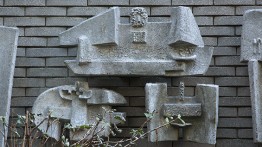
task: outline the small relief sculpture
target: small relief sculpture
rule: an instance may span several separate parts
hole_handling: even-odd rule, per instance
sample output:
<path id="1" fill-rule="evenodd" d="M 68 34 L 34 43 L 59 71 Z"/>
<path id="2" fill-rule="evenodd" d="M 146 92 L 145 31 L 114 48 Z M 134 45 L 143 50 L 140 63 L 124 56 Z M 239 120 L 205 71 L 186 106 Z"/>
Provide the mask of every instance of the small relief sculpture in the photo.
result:
<path id="1" fill-rule="evenodd" d="M 98 133 L 99 136 L 108 136 L 110 133 L 110 125 L 104 126 L 102 124 L 98 124 L 98 126 L 92 130 L 78 129 L 82 126 L 92 126 L 97 120 L 95 119 L 99 116 L 103 115 L 104 123 L 113 124 L 115 125 L 121 122 L 116 117 L 120 118 L 125 119 L 125 113 L 117 112 L 111 112 L 111 105 L 117 105 L 125 104 L 126 102 L 125 98 L 119 94 L 115 92 L 110 90 L 100 89 L 89 89 L 88 82 L 76 82 L 76 85 L 66 85 L 53 88 L 48 90 L 44 92 L 38 97 L 33 106 L 32 112 L 39 115 L 35 115 L 35 123 L 42 132 L 47 134 L 51 137 L 59 141 L 62 127 L 60 122 L 54 120 L 58 119 L 63 121 L 69 123 L 71 127 L 76 129 L 76 131 L 70 131 L 70 139 L 73 140 L 89 139 L 93 133 L 86 133 L 92 131 L 93 132 Z M 47 116 L 51 118 L 51 120 L 46 120 Z M 54 122 L 51 125 L 50 122 Z"/>
<path id="2" fill-rule="evenodd" d="M 146 25 L 148 19 L 148 15 L 146 9 L 137 7 L 135 8 L 133 8 L 131 14 L 130 13 L 131 18 L 129 19 L 131 19 L 131 23 L 133 27 L 142 27 Z"/>

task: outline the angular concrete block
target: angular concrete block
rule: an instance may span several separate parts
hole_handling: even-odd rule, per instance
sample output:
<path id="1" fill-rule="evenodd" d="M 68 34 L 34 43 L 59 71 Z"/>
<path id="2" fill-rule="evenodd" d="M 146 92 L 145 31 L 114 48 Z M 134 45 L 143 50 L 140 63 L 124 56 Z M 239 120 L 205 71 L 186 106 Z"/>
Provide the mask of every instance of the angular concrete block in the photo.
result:
<path id="1" fill-rule="evenodd" d="M 46 90 L 46 91 L 39 95 L 33 106 L 32 111 L 35 114 L 42 114 L 35 116 L 35 121 L 36 125 L 40 125 L 39 128 L 42 132 L 47 134 L 51 137 L 57 139 L 55 140 L 60 140 L 61 128 L 61 123 L 58 121 L 52 121 L 58 119 L 71 124 L 73 128 L 74 127 L 79 127 L 85 125 L 93 125 L 97 122 L 96 117 L 99 115 L 104 115 L 103 120 L 104 118 L 105 123 L 117 124 L 121 122 L 114 117 L 114 115 L 125 119 L 125 113 L 115 112 L 109 113 L 112 105 L 118 105 L 125 104 L 126 102 L 125 98 L 119 94 L 113 91 L 104 89 L 89 89 L 87 82 L 76 82 L 76 85 L 67 85 L 61 86 Z M 80 129 L 74 132 L 72 130 L 70 133 L 70 140 L 80 140 L 84 137 L 88 139 L 92 133 L 86 135 L 87 130 Z M 101 122 L 96 129 L 91 131 L 98 132 L 98 135 L 103 136 L 107 136 L 110 134 L 108 126 L 103 126 Z M 51 117 L 51 121 L 54 123 L 49 124 L 48 120 L 44 119 L 50 115 Z M 44 121 L 41 125 L 40 123 L 43 121 Z M 102 127 L 104 129 L 101 131 Z"/>
<path id="2" fill-rule="evenodd" d="M 77 60 L 66 60 L 65 62 L 67 65 L 75 74 L 87 76 L 92 75 L 122 75 L 126 76 L 133 75 L 150 75 L 173 76 L 178 76 L 202 74 L 205 73 L 210 64 L 213 51 L 213 47 L 205 47 L 198 26 L 190 9 L 186 7 L 181 7 L 173 8 L 169 22 L 148 22 L 148 16 L 146 9 L 137 7 L 132 9 L 131 14 L 131 24 L 121 24 L 120 21 L 119 7 L 114 7 L 81 23 L 60 34 L 60 45 L 74 46 L 78 47 Z"/>
<path id="3" fill-rule="evenodd" d="M 183 83 L 180 86 L 180 92 L 179 96 L 167 96 L 167 84 L 163 83 L 147 83 L 145 88 L 146 94 L 146 109 L 150 112 L 155 111 L 154 115 L 152 119 L 148 124 L 148 130 L 152 130 L 167 123 L 165 120 L 167 116 L 168 117 L 172 116 L 175 118 L 179 115 L 181 115 L 183 120 L 187 123 L 183 124 L 182 122 L 173 122 L 165 127 L 160 128 L 156 131 L 151 132 L 149 135 L 149 141 L 153 142 L 162 141 L 173 141 L 178 140 L 179 134 L 179 127 L 183 127 L 183 139 L 187 141 L 192 141 L 200 143 L 212 144 L 216 144 L 216 136 L 218 120 L 218 85 L 198 84 L 196 87 L 196 97 L 185 97 Z"/>
<path id="4" fill-rule="evenodd" d="M 18 37 L 19 31 L 17 28 L 5 27 L 1 26 L 3 27 L 0 27 L 0 44 L 1 42 L 0 49 L 0 66 L 1 64 L 0 73 L 0 116 L 4 117 L 6 118 L 6 122 L 8 125 L 8 122 L 10 110 L 11 97 L 12 93 L 13 79 L 15 63 L 17 48 Z M 4 146 L 4 140 L 5 140 L 4 136 L 0 133 L 0 146 Z M 3 132 L 5 128 L 5 135 L 7 138 L 7 129 L 2 126 L 2 122 L 0 122 L 0 131 Z"/>

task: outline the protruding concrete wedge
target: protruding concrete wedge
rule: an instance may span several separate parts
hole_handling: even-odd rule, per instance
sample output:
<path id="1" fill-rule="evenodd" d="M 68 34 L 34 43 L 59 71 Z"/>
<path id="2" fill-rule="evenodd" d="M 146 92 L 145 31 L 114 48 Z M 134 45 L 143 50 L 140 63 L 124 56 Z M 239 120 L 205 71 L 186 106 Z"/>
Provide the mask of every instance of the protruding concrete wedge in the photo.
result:
<path id="1" fill-rule="evenodd" d="M 179 134 L 179 127 L 182 127 L 184 137 L 182 138 L 187 141 L 192 141 L 200 143 L 212 144 L 216 144 L 216 137 L 218 118 L 218 85 L 212 85 L 198 84 L 196 87 L 196 97 L 185 97 L 183 93 L 184 93 L 184 88 L 180 88 L 180 96 L 167 96 L 167 84 L 163 83 L 147 83 L 145 88 L 146 94 L 146 109 L 150 112 L 155 112 L 153 118 L 148 124 L 148 130 L 152 130 L 160 126 L 167 124 L 166 118 L 171 116 L 175 118 L 180 115 L 185 122 L 171 122 L 167 127 L 163 127 L 149 134 L 149 141 L 153 142 L 162 141 L 173 141 L 178 140 Z"/>
<path id="2" fill-rule="evenodd" d="M 248 61 L 248 68 L 249 78 L 250 90 L 252 109 L 253 134 L 253 139 L 255 143 L 262 143 L 262 116 L 261 118 L 262 110 L 262 100 L 261 102 L 262 96 L 262 77 L 261 73 L 262 69 L 261 67 L 262 65 L 261 60 L 262 62 L 262 46 L 261 48 L 262 42 L 262 9 L 252 9 L 254 10 L 249 10 L 245 12 L 244 17 L 244 21 L 242 29 L 241 50 L 241 61 L 243 62 Z"/>
<path id="3" fill-rule="evenodd" d="M 132 9 L 129 24 L 121 24 L 120 21 L 119 8 L 114 7 L 83 22 L 60 34 L 60 45 L 69 45 L 78 48 L 76 60 L 66 60 L 65 63 L 75 74 L 86 76 L 102 76 L 114 75 L 119 76 L 137 76 L 139 75 L 146 76 L 150 75 L 155 76 L 179 76 L 204 74 L 207 70 L 211 61 L 213 51 L 213 47 L 205 47 L 198 26 L 190 9 L 186 7 L 173 8 L 170 21 L 164 22 L 148 22 L 148 17 L 146 9 L 137 7 Z"/>
<path id="4" fill-rule="evenodd" d="M 117 124 L 121 122 L 113 117 L 116 116 L 125 119 L 125 113 L 117 112 L 111 112 L 111 105 L 118 105 L 125 104 L 126 102 L 125 98 L 119 94 L 113 91 L 102 89 L 89 89 L 87 82 L 76 82 L 76 85 L 66 85 L 53 88 L 46 91 L 41 94 L 34 103 L 32 113 L 36 114 L 35 119 L 36 126 L 40 124 L 39 128 L 43 133 L 47 133 L 49 136 L 58 140 L 60 139 L 61 129 L 61 122 L 53 120 L 59 119 L 71 124 L 73 128 L 74 127 L 79 127 L 85 125 L 93 125 L 96 121 L 96 117 L 99 115 L 105 115 L 103 118 L 106 124 L 107 123 Z M 87 130 L 81 130 L 81 129 L 74 132 L 72 130 L 70 133 L 70 140 L 80 140 L 83 138 L 89 139 L 92 134 L 93 133 L 87 134 Z M 101 136 L 107 136 L 110 134 L 109 127 L 105 127 L 100 123 L 98 127 L 91 131 L 97 132 Z M 46 120 L 47 116 L 51 116 L 51 120 Z M 50 124 L 50 121 L 54 123 Z M 41 124 L 42 120 L 44 122 Z"/>
<path id="5" fill-rule="evenodd" d="M 0 115 L 1 117 L 5 117 L 6 121 L 7 125 L 8 123 L 9 116 L 10 110 L 11 96 L 12 92 L 13 78 L 14 73 L 15 63 L 17 48 L 17 44 L 19 31 L 17 28 L 5 27 L 1 26 L 0 29 L 0 44 L 1 42 L 0 49 L 0 66 L 1 64 L 0 73 Z M 7 135 L 8 129 L 7 129 L 2 126 L 2 122 L 0 120 L 0 130 L 1 132 L 5 132 L 5 137 L 7 137 Z M 5 139 L 2 133 L 0 133 L 0 146 L 3 147 L 6 145 L 4 145 Z"/>

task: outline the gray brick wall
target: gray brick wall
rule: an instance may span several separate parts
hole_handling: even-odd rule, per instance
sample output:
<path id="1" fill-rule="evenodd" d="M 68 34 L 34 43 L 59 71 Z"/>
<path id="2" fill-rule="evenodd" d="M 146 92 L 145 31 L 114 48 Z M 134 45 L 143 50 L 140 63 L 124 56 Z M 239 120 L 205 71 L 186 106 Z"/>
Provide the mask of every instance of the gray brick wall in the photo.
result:
<path id="1" fill-rule="evenodd" d="M 242 16 L 245 10 L 256 8 L 262 8 L 262 0 L 0 0 L 0 25 L 13 26 L 17 26 L 20 31 L 19 44 L 16 65 L 12 101 L 12 112 L 20 114 L 24 114 L 26 110 L 30 110 L 37 96 L 42 92 L 49 88 L 67 84 L 74 84 L 76 80 L 88 81 L 91 87 L 108 88 L 120 93 L 125 96 L 128 102 L 125 106 L 116 107 L 118 110 L 127 112 L 127 123 L 123 126 L 124 132 L 117 137 L 127 137 L 131 135 L 127 132 L 132 128 L 139 127 L 145 120 L 142 114 L 146 111 L 144 107 L 145 103 L 145 97 L 144 87 L 146 82 L 166 82 L 168 85 L 168 94 L 173 95 L 177 95 L 179 81 L 184 81 L 186 86 L 186 95 L 194 95 L 195 91 L 195 87 L 197 83 L 207 83 L 220 85 L 219 110 L 219 123 L 217 135 L 217 147 L 258 147 L 262 145 L 253 144 L 252 137 L 251 104 L 250 99 L 247 67 L 247 63 L 240 63 L 240 45 Z M 119 6 L 121 9 L 121 21 L 127 23 L 129 12 L 132 7 L 141 6 L 146 8 L 149 14 L 149 21 L 167 21 L 170 14 L 170 7 L 178 6 L 180 5 L 187 6 L 191 8 L 199 26 L 204 39 L 205 44 L 215 47 L 214 53 L 210 67 L 205 75 L 192 77 L 175 77 L 171 78 L 161 77 L 80 77 L 75 75 L 64 65 L 63 61 L 67 59 L 73 59 L 76 55 L 76 49 L 69 49 L 59 46 L 58 35 L 61 32 L 107 9 L 112 6 Z M 155 144 L 148 143 L 146 139 L 139 142 L 137 146 L 157 147 L 212 147 L 208 145 L 187 142 L 166 142 Z"/>

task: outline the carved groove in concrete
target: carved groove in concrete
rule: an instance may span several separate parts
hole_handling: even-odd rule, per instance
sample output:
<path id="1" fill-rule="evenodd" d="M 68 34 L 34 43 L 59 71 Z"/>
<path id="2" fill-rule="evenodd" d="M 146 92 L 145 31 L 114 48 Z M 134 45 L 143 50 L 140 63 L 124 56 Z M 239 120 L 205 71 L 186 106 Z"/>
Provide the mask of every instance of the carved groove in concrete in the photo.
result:
<path id="1" fill-rule="evenodd" d="M 49 111 L 53 120 L 58 119 L 63 120 L 70 123 L 74 127 L 78 127 L 84 125 L 89 125 L 93 124 L 96 120 L 96 115 L 100 115 L 104 114 L 104 117 L 107 123 L 117 124 L 121 122 L 114 118 L 117 116 L 125 118 L 125 113 L 117 112 L 109 113 L 105 113 L 106 111 L 111 110 L 111 106 L 116 105 L 125 104 L 126 102 L 125 98 L 119 94 L 110 90 L 102 89 L 89 89 L 87 82 L 76 82 L 76 85 L 66 85 L 53 88 L 48 90 L 44 92 L 38 97 L 33 106 L 32 112 L 35 114 L 43 114 L 41 115 L 36 115 L 35 123 L 37 125 L 48 116 Z M 44 123 L 39 126 L 39 128 L 42 132 L 46 133 L 53 138 L 59 141 L 61 132 L 61 123 L 55 122 L 49 126 L 47 119 Z M 89 137 L 85 135 L 88 130 L 79 130 L 75 132 L 70 131 L 70 136 L 71 140 L 79 140 L 83 138 L 83 137 L 87 138 Z M 110 134 L 109 127 L 105 127 L 104 130 L 99 133 L 100 136 L 107 136 Z M 103 126 L 99 125 L 96 131 L 100 131 Z"/>
<path id="2" fill-rule="evenodd" d="M 262 104 L 261 97 L 262 99 L 262 77 L 261 73 L 262 69 L 262 62 L 261 64 L 262 58 L 262 50 L 261 46 L 262 42 L 261 40 L 262 34 L 262 25 L 261 21 L 262 17 L 262 9 L 256 9 L 252 10 L 249 10 L 245 12 L 244 17 L 244 21 L 242 29 L 241 52 L 241 62 L 248 61 L 249 82 L 250 86 L 250 90 L 252 109 L 253 134 L 253 138 L 254 142 L 258 143 L 262 143 Z"/>
<path id="3" fill-rule="evenodd" d="M 179 134 L 179 127 L 183 126 L 183 139 L 188 141 L 192 141 L 200 143 L 215 144 L 216 142 L 216 137 L 218 118 L 218 86 L 214 85 L 198 84 L 196 87 L 196 97 L 188 97 L 180 94 L 184 92 L 182 92 L 177 96 L 167 96 L 167 84 L 163 83 L 147 83 L 145 88 L 146 94 L 146 109 L 150 112 L 156 111 L 155 115 L 148 125 L 148 129 L 151 130 L 158 127 L 163 125 L 166 123 L 165 118 L 171 116 L 177 117 L 180 114 L 183 120 L 187 123 L 183 125 L 178 125 L 176 124 L 161 128 L 156 133 L 155 131 L 149 134 L 149 141 L 153 142 L 160 141 L 171 141 L 178 140 Z"/>
<path id="4" fill-rule="evenodd" d="M 10 110 L 11 97 L 12 91 L 13 79 L 15 64 L 16 57 L 17 47 L 18 36 L 19 32 L 17 28 L 6 27 L 0 26 L 0 44 L 1 42 L 0 49 L 0 66 L 1 64 L 0 73 L 0 116 L 4 116 L 6 119 L 8 125 L 8 122 Z M 0 146 L 4 147 L 4 138 L 1 132 L 0 134 Z M 0 120 L 0 131 L 3 132 L 3 128 L 4 129 Z M 5 131 L 5 136 L 7 136 L 7 134 L 8 130 Z"/>
<path id="5" fill-rule="evenodd" d="M 64 61 L 67 65 L 75 74 L 82 75 L 125 75 L 153 75 L 172 76 L 193 75 L 205 73 L 210 63 L 213 51 L 213 47 L 205 47 L 198 26 L 190 9 L 186 7 L 180 7 L 172 8 L 170 22 L 148 22 L 145 8 L 133 8 L 131 15 L 131 24 L 120 24 L 120 17 L 119 8 L 114 7 L 104 12 L 99 14 L 79 24 L 60 34 L 60 44 L 64 46 L 78 46 L 77 59 Z"/>

